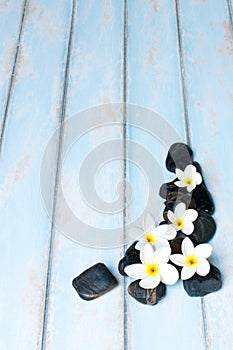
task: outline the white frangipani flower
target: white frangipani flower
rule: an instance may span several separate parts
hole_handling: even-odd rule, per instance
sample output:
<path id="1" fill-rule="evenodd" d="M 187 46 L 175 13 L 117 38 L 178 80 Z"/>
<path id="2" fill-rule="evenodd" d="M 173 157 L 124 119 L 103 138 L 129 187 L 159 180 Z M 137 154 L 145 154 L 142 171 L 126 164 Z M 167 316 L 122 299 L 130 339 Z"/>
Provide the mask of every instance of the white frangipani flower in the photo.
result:
<path id="1" fill-rule="evenodd" d="M 168 240 L 170 240 L 176 237 L 177 232 L 175 230 L 171 230 L 169 226 L 164 224 L 157 227 L 145 233 L 143 237 L 138 241 L 135 247 L 136 249 L 141 250 L 145 245 L 149 243 L 156 249 L 158 249 L 164 247 L 169 247 L 169 243 Z"/>
<path id="2" fill-rule="evenodd" d="M 176 175 L 179 180 L 175 182 L 175 185 L 179 187 L 187 187 L 187 191 L 190 192 L 198 185 L 200 185 L 202 181 L 202 177 L 200 173 L 197 172 L 196 167 L 192 165 L 188 165 L 188 167 L 187 165 L 184 171 L 183 171 L 179 169 L 176 169 Z"/>
<path id="3" fill-rule="evenodd" d="M 155 221 L 153 217 L 149 214 L 147 214 L 145 218 L 144 225 L 144 229 L 145 231 L 142 238 L 138 241 L 135 247 L 137 250 L 141 250 L 145 245 L 149 243 L 156 249 L 158 249 L 164 247 L 168 247 L 170 246 L 168 240 L 170 240 L 176 237 L 177 232 L 172 229 L 171 229 L 170 225 L 162 225 L 155 227 Z"/>
<path id="4" fill-rule="evenodd" d="M 190 239 L 187 236 L 183 241 L 181 247 L 183 254 L 174 254 L 170 256 L 170 260 L 177 265 L 183 267 L 181 274 L 181 279 L 186 280 L 192 277 L 196 273 L 201 276 L 205 276 L 209 273 L 210 269 L 210 265 L 207 259 L 212 253 L 212 245 L 205 243 L 198 245 L 195 247 Z"/>
<path id="5" fill-rule="evenodd" d="M 186 205 L 183 203 L 179 203 L 175 208 L 174 213 L 170 210 L 168 210 L 167 216 L 171 224 L 169 225 L 173 231 L 179 231 L 181 230 L 184 234 L 189 235 L 194 231 L 194 226 L 192 222 L 196 220 L 198 216 L 198 212 L 196 210 L 192 209 L 187 209 L 186 211 Z"/>
<path id="6" fill-rule="evenodd" d="M 129 276 L 138 279 L 142 279 L 139 283 L 140 286 L 145 289 L 151 289 L 156 288 L 161 281 L 165 284 L 171 285 L 176 283 L 179 277 L 178 272 L 175 267 L 167 263 L 169 259 L 171 252 L 170 247 L 159 248 L 155 252 L 151 245 L 147 243 L 140 251 L 141 264 L 133 264 L 125 267 L 125 273 Z"/>

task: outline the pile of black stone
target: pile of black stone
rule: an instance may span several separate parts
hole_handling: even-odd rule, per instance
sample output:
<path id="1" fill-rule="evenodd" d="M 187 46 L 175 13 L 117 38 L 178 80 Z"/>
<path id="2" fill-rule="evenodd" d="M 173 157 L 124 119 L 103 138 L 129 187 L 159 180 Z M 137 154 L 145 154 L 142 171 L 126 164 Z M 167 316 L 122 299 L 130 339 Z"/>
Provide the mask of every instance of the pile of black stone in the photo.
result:
<path id="1" fill-rule="evenodd" d="M 176 205 L 180 203 L 185 203 L 187 209 L 194 209 L 198 211 L 198 217 L 194 223 L 194 231 L 189 237 L 195 246 L 202 243 L 206 243 L 213 238 L 216 231 L 216 224 L 212 216 L 215 209 L 212 197 L 205 184 L 201 167 L 199 163 L 193 160 L 193 152 L 190 147 L 183 143 L 175 143 L 170 148 L 166 160 L 166 166 L 169 171 L 175 173 L 176 169 L 184 170 L 188 164 L 193 164 L 202 177 L 202 183 L 195 188 L 192 192 L 188 192 L 186 188 L 179 188 L 174 184 L 178 179 L 176 178 L 171 182 L 162 185 L 159 192 L 160 196 L 165 199 L 165 208 L 163 213 L 164 221 L 160 224 L 169 223 L 167 215 L 168 210 L 174 211 Z M 190 279 L 183 281 L 184 288 L 190 297 L 201 297 L 220 289 L 222 285 L 221 275 L 219 269 L 210 263 L 210 271 L 207 275 L 203 277 L 196 274 Z M 161 283 L 154 289 L 144 289 L 139 286 L 139 281 L 134 281 L 129 285 L 128 290 L 130 295 L 143 304 L 154 305 L 164 297 L 166 292 L 166 286 Z M 124 270 L 126 266 L 140 262 L 140 254 L 139 250 L 135 249 L 136 241 L 127 250 L 124 257 L 119 262 L 118 268 L 121 275 L 126 275 Z M 179 232 L 177 236 L 170 243 L 172 254 L 181 254 L 181 245 L 185 235 Z"/>

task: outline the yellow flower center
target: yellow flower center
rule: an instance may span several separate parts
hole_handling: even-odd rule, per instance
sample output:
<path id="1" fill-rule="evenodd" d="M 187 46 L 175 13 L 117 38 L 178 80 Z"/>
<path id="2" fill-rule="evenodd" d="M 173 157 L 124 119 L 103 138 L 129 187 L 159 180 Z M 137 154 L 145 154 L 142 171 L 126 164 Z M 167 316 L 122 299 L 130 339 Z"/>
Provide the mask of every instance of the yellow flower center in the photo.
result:
<path id="1" fill-rule="evenodd" d="M 146 269 L 146 273 L 150 276 L 156 276 L 158 274 L 159 270 L 158 264 L 157 266 L 155 263 L 149 263 L 151 264 L 147 264 Z"/>
<path id="2" fill-rule="evenodd" d="M 193 179 L 188 177 L 188 178 L 185 179 L 184 182 L 185 185 L 192 185 L 193 183 Z"/>
<path id="3" fill-rule="evenodd" d="M 180 229 L 183 228 L 185 223 L 183 218 L 179 218 L 175 219 L 175 224 L 176 228 Z"/>
<path id="4" fill-rule="evenodd" d="M 193 267 L 198 264 L 198 258 L 197 260 L 196 256 L 189 256 L 186 258 L 186 262 L 185 262 L 188 266 Z"/>
<path id="5" fill-rule="evenodd" d="M 155 235 L 149 232 L 147 234 L 146 232 L 145 239 L 148 243 L 154 243 L 155 241 Z"/>

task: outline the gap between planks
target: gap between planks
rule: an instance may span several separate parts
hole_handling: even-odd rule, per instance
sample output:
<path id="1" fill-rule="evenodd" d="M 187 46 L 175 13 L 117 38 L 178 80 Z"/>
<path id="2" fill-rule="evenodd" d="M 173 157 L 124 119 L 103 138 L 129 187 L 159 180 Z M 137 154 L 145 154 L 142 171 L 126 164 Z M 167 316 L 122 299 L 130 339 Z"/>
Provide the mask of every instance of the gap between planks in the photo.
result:
<path id="1" fill-rule="evenodd" d="M 192 148 L 191 134 L 190 123 L 188 109 L 188 94 L 186 80 L 185 58 L 184 57 L 184 47 L 182 37 L 182 20 L 180 6 L 180 0 L 175 0 L 175 11 L 177 31 L 178 48 L 179 58 L 180 69 L 181 81 L 182 95 L 182 99 L 184 114 L 185 133 L 186 139 L 186 143 Z M 209 350 L 208 330 L 207 323 L 207 318 L 206 314 L 205 301 L 204 297 L 201 297 L 200 305 L 201 309 L 202 317 L 203 328 L 204 342 L 205 350 Z"/>
<path id="2" fill-rule="evenodd" d="M 68 43 L 66 59 L 65 67 L 64 80 L 63 91 L 61 105 L 61 112 L 59 124 L 60 131 L 59 132 L 58 148 L 57 153 L 56 172 L 54 186 L 54 190 L 52 208 L 52 217 L 51 226 L 49 234 L 50 238 L 49 243 L 49 249 L 47 269 L 46 288 L 45 292 L 44 307 L 44 313 L 42 330 L 41 345 L 41 350 L 45 350 L 46 344 L 47 333 L 48 315 L 49 303 L 50 287 L 52 267 L 53 252 L 54 248 L 55 227 L 54 222 L 56 215 L 57 195 L 60 175 L 61 161 L 62 147 L 63 143 L 64 123 L 66 114 L 67 94 L 68 87 L 69 81 L 70 65 L 72 49 L 73 37 L 73 30 L 75 21 L 76 1 L 77 0 L 73 0 L 72 3 L 71 16 L 69 30 Z"/>
<path id="3" fill-rule="evenodd" d="M 231 25 L 232 31 L 232 35 L 233 33 L 233 11 L 232 0 L 226 0 L 229 14 L 229 18 Z"/>
<path id="4" fill-rule="evenodd" d="M 16 48 L 15 50 L 14 61 L 9 84 L 7 95 L 6 102 L 4 110 L 3 117 L 1 132 L 0 137 L 0 160 L 1 158 L 2 150 L 3 146 L 6 127 L 8 117 L 8 113 L 10 104 L 12 97 L 14 87 L 15 79 L 15 74 L 17 67 L 18 61 L 21 42 L 24 25 L 25 21 L 28 2 L 28 0 L 26 0 L 22 3 L 23 5 L 22 10 L 22 14 L 20 24 L 19 31 Z"/>
<path id="5" fill-rule="evenodd" d="M 128 198 L 127 197 L 127 188 L 128 166 L 128 160 L 127 162 L 128 154 L 128 145 L 127 141 L 128 135 L 127 125 L 128 119 L 128 0 L 123 0 L 123 68 L 122 66 L 123 74 L 123 89 L 122 93 L 123 109 L 123 185 L 124 183 L 123 190 L 123 239 L 124 249 L 123 248 L 124 254 L 126 250 L 126 246 L 127 236 L 126 227 L 129 215 L 129 210 L 127 207 Z M 128 277 L 124 276 L 123 281 L 124 308 L 124 320 L 123 324 L 124 330 L 124 350 L 130 349 L 129 344 L 129 333 L 128 320 L 129 322 L 128 313 L 128 302 L 127 285 L 126 281 Z"/>

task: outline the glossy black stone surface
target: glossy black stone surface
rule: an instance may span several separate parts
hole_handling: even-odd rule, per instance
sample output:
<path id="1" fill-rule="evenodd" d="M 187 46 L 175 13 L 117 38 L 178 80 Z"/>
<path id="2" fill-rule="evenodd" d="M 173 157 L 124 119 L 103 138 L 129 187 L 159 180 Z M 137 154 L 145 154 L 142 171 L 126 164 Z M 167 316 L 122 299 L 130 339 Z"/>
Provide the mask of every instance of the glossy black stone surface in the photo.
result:
<path id="1" fill-rule="evenodd" d="M 215 209 L 213 199 L 210 193 L 206 187 L 203 183 L 198 186 L 189 194 L 185 188 L 179 188 L 173 183 L 178 180 L 176 179 L 171 182 L 163 184 L 160 188 L 159 194 L 162 198 L 166 199 L 166 203 L 168 203 L 171 205 L 179 202 L 182 197 L 185 203 L 190 203 L 189 208 L 200 209 L 212 215 Z"/>
<path id="2" fill-rule="evenodd" d="M 145 289 L 140 287 L 139 284 L 140 280 L 139 280 L 132 282 L 128 287 L 128 293 L 135 299 L 139 302 L 143 304 L 150 305 L 156 305 L 166 294 L 166 286 L 162 283 L 161 283 L 156 287 L 158 288 L 150 289 Z"/>
<path id="3" fill-rule="evenodd" d="M 192 164 L 193 158 L 193 152 L 189 146 L 183 143 L 175 143 L 170 147 L 166 160 L 166 165 L 167 169 L 171 172 L 175 172 L 175 169 L 179 169 L 183 171 L 187 165 Z"/>
<path id="4" fill-rule="evenodd" d="M 141 263 L 140 258 L 140 254 L 139 250 L 135 249 L 135 246 L 137 242 L 136 240 L 127 250 L 126 249 L 125 256 L 119 261 L 118 266 L 118 270 L 120 274 L 126 276 L 126 273 L 124 272 L 124 268 L 129 265 L 139 263 Z"/>
<path id="5" fill-rule="evenodd" d="M 216 231 L 216 225 L 215 221 L 212 216 L 205 212 L 200 210 L 198 210 L 198 218 L 193 222 L 194 226 L 194 231 L 190 237 L 191 239 L 196 241 L 198 244 L 203 243 L 205 243 L 212 239 Z"/>
<path id="6" fill-rule="evenodd" d="M 83 272 L 72 281 L 73 286 L 81 298 L 88 301 L 95 299 L 106 293 L 116 287 L 118 283 L 116 279 L 108 269 L 103 263 L 97 263 Z"/>
<path id="7" fill-rule="evenodd" d="M 218 291 L 222 286 L 222 281 L 221 274 L 217 267 L 213 266 L 212 264 L 210 270 L 209 274 L 203 277 L 196 274 L 191 278 L 188 280 L 183 281 L 183 284 L 184 288 L 189 296 L 194 297 L 202 297 L 210 293 Z"/>

